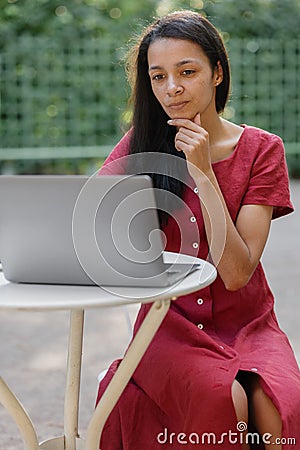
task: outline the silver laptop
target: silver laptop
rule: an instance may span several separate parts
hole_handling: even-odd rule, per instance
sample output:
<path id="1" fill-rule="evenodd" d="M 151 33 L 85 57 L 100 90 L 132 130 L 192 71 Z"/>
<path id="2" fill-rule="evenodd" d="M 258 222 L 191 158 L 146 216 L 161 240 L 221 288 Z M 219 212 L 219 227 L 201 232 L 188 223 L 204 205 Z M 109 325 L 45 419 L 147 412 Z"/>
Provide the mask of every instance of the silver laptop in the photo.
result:
<path id="1" fill-rule="evenodd" d="M 13 282 L 58 284 L 120 286 L 146 286 L 157 287 L 170 285 L 181 279 L 200 265 L 194 264 L 165 264 L 163 260 L 164 238 L 160 230 L 154 192 L 151 178 L 145 175 L 130 176 L 98 175 L 93 177 L 77 176 L 0 176 L 0 258 L 5 278 Z"/>

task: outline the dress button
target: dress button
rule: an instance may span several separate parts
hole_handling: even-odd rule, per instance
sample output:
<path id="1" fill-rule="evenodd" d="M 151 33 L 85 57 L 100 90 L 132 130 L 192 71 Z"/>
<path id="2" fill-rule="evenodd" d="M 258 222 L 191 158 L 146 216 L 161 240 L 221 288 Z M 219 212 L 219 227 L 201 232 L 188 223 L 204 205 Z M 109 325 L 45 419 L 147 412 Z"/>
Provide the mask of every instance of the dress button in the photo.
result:
<path id="1" fill-rule="evenodd" d="M 203 324 L 199 324 L 197 325 L 200 330 L 201 330 L 205 327 L 204 326 Z"/>
<path id="2" fill-rule="evenodd" d="M 197 249 L 199 246 L 197 242 L 194 242 L 192 245 L 194 249 Z"/>
<path id="3" fill-rule="evenodd" d="M 196 223 L 196 218 L 193 216 L 190 217 L 190 222 L 194 223 L 195 221 Z"/>
<path id="4" fill-rule="evenodd" d="M 202 298 L 198 298 L 197 301 L 198 305 L 202 305 L 203 303 L 203 299 Z"/>
<path id="5" fill-rule="evenodd" d="M 257 372 L 258 370 L 258 369 L 254 367 L 250 369 L 252 370 L 250 371 Z"/>
<path id="6" fill-rule="evenodd" d="M 197 195 L 198 193 L 198 188 L 196 187 L 195 186 L 194 191 Z"/>

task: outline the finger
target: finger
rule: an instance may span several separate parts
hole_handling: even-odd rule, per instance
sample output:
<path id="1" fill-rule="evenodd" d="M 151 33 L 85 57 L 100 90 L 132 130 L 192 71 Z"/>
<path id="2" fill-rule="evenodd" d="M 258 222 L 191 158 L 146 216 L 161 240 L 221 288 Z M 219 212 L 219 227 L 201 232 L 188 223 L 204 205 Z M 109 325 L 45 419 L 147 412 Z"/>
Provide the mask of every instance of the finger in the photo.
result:
<path id="1" fill-rule="evenodd" d="M 188 130 L 184 129 L 181 128 L 177 134 L 175 138 L 175 143 L 179 141 L 184 142 L 190 145 L 195 147 L 196 146 L 199 144 L 199 139 L 197 139 L 197 137 L 198 135 Z"/>
<path id="2" fill-rule="evenodd" d="M 185 153 L 186 157 L 191 153 L 192 148 L 190 144 L 183 141 L 176 141 L 175 143 L 175 147 L 177 151 L 181 152 L 181 151 Z"/>
<path id="3" fill-rule="evenodd" d="M 188 129 L 192 131 L 199 132 L 199 125 L 192 121 L 188 119 L 172 119 L 167 121 L 167 123 L 172 126 L 176 126 L 176 127 L 180 128 L 180 127 Z"/>
<path id="4" fill-rule="evenodd" d="M 203 128 L 199 127 L 199 125 L 195 125 L 197 126 L 197 130 L 194 130 L 188 129 L 184 127 L 179 127 L 179 129 L 176 135 L 175 139 L 180 139 L 184 140 L 189 139 L 193 140 L 195 144 L 205 144 L 208 138 L 208 134 L 206 130 Z"/>
<path id="5" fill-rule="evenodd" d="M 194 133 L 190 136 L 185 133 L 183 133 L 180 131 L 176 134 L 175 141 L 175 145 L 176 149 L 178 146 L 182 151 L 181 144 L 183 144 L 189 147 L 189 150 L 192 151 L 198 148 L 199 146 L 199 142 L 200 144 L 202 143 L 202 139 L 198 137 L 198 139 L 195 137 L 198 136 Z"/>

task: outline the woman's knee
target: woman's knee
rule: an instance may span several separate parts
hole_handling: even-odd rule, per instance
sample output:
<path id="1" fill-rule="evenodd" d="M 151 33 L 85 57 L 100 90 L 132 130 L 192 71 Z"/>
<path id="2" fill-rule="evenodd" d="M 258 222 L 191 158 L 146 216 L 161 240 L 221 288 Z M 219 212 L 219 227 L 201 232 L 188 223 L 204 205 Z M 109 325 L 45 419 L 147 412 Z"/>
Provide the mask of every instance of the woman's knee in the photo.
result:
<path id="1" fill-rule="evenodd" d="M 231 389 L 233 402 L 237 417 L 238 421 L 243 421 L 247 423 L 248 423 L 248 401 L 246 393 L 244 389 L 240 383 L 235 379 L 232 384 L 232 388 Z"/>

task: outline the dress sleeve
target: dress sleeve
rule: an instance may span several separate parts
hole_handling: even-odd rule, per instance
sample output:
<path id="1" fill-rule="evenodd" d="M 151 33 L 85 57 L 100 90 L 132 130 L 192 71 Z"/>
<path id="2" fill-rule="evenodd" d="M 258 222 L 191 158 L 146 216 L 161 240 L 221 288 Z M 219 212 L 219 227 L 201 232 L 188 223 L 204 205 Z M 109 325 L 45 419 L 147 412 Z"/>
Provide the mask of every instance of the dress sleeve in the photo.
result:
<path id="1" fill-rule="evenodd" d="M 102 166 L 99 171 L 99 175 L 123 175 L 126 171 L 126 162 L 130 147 L 131 130 L 129 130 L 114 148 L 104 162 Z"/>
<path id="2" fill-rule="evenodd" d="M 281 138 L 275 135 L 266 133 L 262 139 L 252 166 L 248 188 L 243 199 L 242 204 L 260 204 L 273 206 L 273 219 L 283 216 L 294 211 L 290 198 L 289 182 L 287 166 L 285 158 L 284 146 Z"/>

